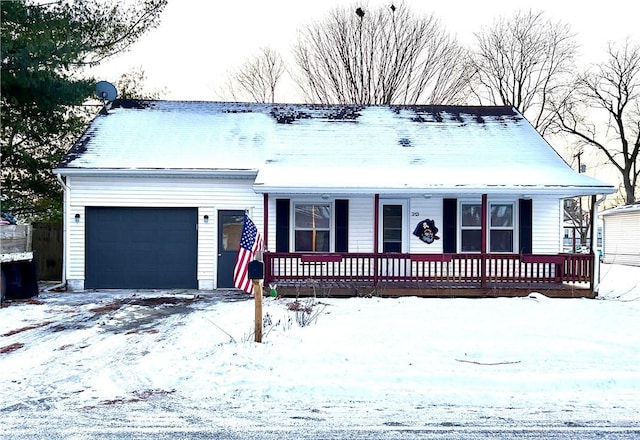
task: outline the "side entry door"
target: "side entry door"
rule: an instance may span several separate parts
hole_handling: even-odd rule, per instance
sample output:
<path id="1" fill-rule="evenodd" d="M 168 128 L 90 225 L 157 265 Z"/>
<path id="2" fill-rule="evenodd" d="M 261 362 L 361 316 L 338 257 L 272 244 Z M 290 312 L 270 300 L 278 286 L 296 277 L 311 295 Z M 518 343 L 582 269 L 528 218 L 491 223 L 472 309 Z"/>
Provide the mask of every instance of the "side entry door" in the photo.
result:
<path id="1" fill-rule="evenodd" d="M 217 288 L 234 288 L 233 277 L 233 273 L 239 247 L 245 212 L 241 210 L 222 210 L 218 212 L 218 248 L 217 271 Z"/>

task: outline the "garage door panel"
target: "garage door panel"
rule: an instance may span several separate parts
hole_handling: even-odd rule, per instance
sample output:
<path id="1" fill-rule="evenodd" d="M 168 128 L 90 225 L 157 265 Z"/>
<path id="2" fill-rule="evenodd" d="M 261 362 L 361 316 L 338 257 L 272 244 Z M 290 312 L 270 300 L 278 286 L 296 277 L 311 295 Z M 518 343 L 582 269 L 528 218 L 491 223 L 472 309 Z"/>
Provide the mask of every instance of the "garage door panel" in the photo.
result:
<path id="1" fill-rule="evenodd" d="M 122 208 L 86 207 L 86 288 L 197 288 L 197 208 Z"/>
<path id="2" fill-rule="evenodd" d="M 146 230 L 140 230 L 135 233 L 130 235 L 130 240 L 134 243 L 143 244 L 152 242 L 161 238 L 159 236 L 156 231 Z M 149 226 L 152 227 L 152 225 Z"/>

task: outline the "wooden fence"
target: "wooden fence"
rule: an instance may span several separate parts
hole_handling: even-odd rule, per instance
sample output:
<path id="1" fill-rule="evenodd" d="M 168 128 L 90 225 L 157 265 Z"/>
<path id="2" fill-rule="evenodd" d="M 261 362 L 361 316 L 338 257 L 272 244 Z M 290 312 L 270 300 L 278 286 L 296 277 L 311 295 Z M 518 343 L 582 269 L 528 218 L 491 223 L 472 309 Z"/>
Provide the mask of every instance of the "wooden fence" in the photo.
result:
<path id="1" fill-rule="evenodd" d="M 32 245 L 38 272 L 38 279 L 45 281 L 58 281 L 62 279 L 63 241 L 61 224 L 43 223 L 32 223 Z"/>

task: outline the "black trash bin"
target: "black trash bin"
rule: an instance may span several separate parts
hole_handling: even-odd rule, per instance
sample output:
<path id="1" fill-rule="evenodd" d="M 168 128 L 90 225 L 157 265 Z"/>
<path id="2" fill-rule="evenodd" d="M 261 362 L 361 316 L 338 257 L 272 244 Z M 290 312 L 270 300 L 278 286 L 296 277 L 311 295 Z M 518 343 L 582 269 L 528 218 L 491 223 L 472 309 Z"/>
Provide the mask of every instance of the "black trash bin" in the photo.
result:
<path id="1" fill-rule="evenodd" d="M 24 260 L 22 261 L 15 261 L 2 264 L 1 271 L 1 278 L 2 300 L 9 299 L 27 299 L 37 296 L 39 292 L 38 286 L 37 267 L 35 260 Z"/>

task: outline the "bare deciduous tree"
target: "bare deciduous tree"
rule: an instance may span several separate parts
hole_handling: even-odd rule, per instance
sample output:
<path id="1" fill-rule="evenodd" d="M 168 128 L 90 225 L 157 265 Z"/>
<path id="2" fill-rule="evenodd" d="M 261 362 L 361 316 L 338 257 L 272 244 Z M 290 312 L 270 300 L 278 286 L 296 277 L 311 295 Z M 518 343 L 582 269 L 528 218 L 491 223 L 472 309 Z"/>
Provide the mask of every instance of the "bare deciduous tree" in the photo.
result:
<path id="1" fill-rule="evenodd" d="M 462 102 L 467 97 L 464 93 L 468 83 L 467 55 L 464 49 L 447 33 L 433 16 L 417 17 L 406 7 L 393 5 L 372 10 L 354 6 L 334 9 L 323 20 L 310 23 L 300 30 L 294 49 L 294 58 L 299 71 L 295 79 L 306 100 L 311 102 L 365 104 L 453 104 Z"/>
<path id="2" fill-rule="evenodd" d="M 475 34 L 477 41 L 477 48 L 472 55 L 473 64 L 475 73 L 472 85 L 475 95 L 480 103 L 488 102 L 493 105 L 504 105 L 513 106 L 529 120 L 536 129 L 543 134 L 548 126 L 553 113 L 550 108 L 549 101 L 553 96 L 561 93 L 570 82 L 571 74 L 575 71 L 574 57 L 577 47 L 574 36 L 567 24 L 546 19 L 542 12 L 516 12 L 510 19 L 500 18 L 489 28 Z"/>
<path id="3" fill-rule="evenodd" d="M 638 165 L 640 150 L 640 46 L 627 39 L 620 45 L 609 44 L 606 61 L 591 67 L 584 73 L 578 75 L 571 92 L 555 107 L 556 129 L 572 136 L 584 147 L 594 148 L 606 156 L 607 160 L 618 170 L 622 178 L 624 197 L 626 205 L 635 202 L 640 172 Z"/>
<path id="4" fill-rule="evenodd" d="M 273 49 L 266 47 L 260 48 L 260 53 L 250 58 L 241 66 L 229 75 L 222 89 L 222 95 L 229 95 L 235 100 L 244 100 L 244 96 L 249 96 L 251 100 L 261 103 L 275 103 L 275 90 L 285 70 L 284 64 L 282 58 L 278 52 Z"/>
<path id="5" fill-rule="evenodd" d="M 571 225 L 572 233 L 572 252 L 576 252 L 578 249 L 577 244 L 579 243 L 581 247 L 586 246 L 591 228 L 591 216 L 589 215 L 591 208 L 590 204 L 583 207 L 582 198 L 572 198 L 564 200 L 564 215 L 565 225 L 567 222 Z M 576 237 L 579 241 L 576 243 Z"/>

